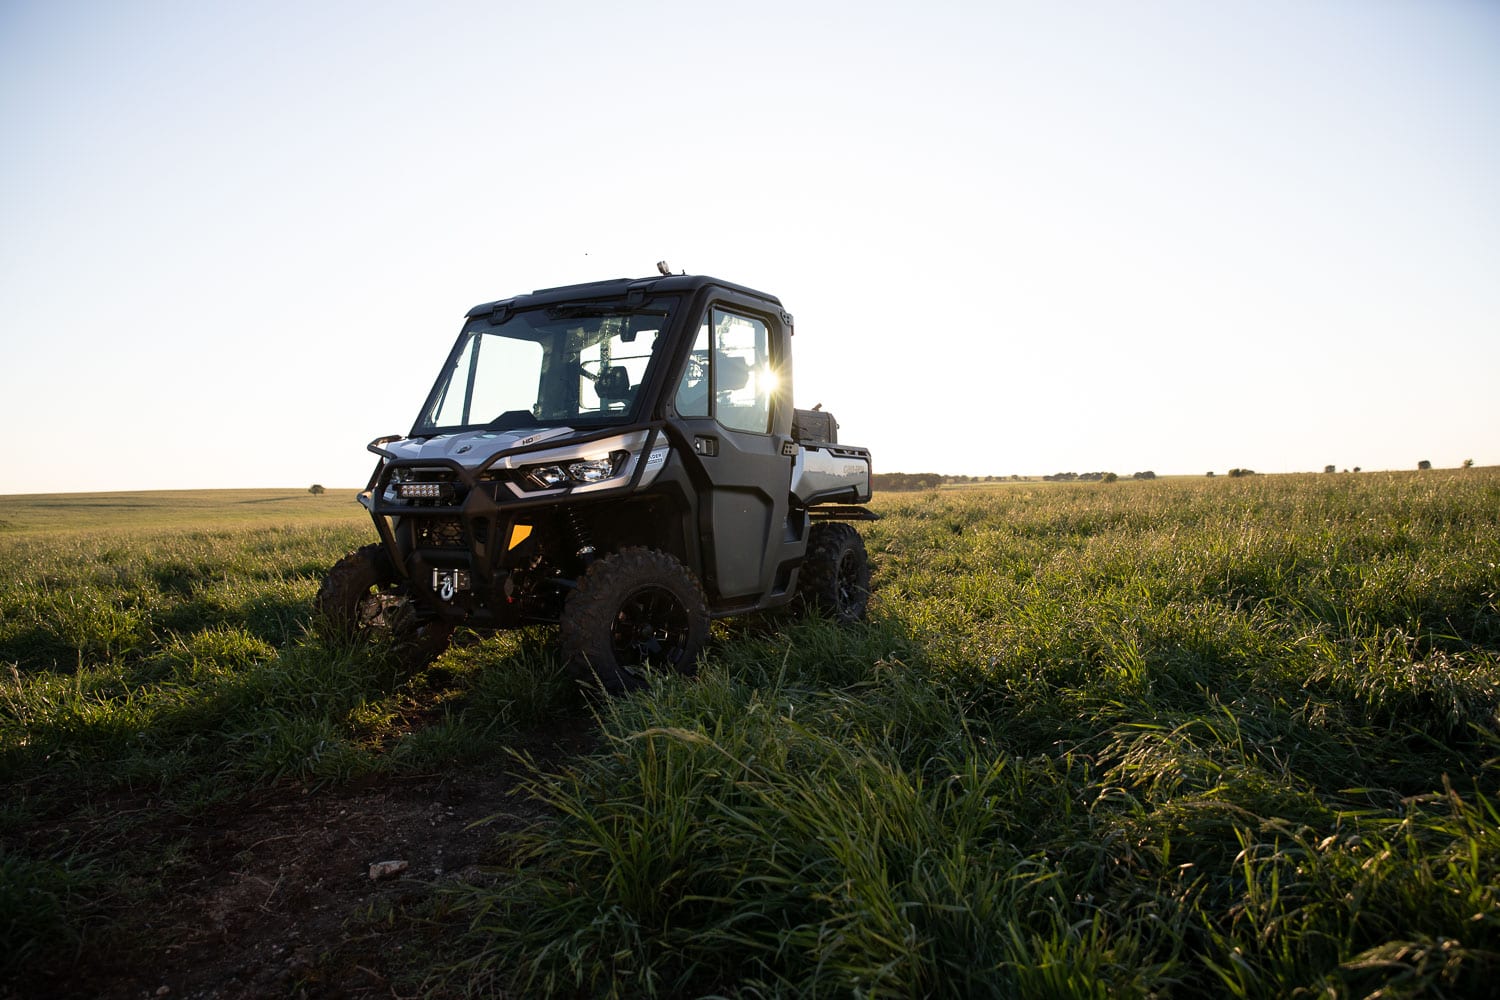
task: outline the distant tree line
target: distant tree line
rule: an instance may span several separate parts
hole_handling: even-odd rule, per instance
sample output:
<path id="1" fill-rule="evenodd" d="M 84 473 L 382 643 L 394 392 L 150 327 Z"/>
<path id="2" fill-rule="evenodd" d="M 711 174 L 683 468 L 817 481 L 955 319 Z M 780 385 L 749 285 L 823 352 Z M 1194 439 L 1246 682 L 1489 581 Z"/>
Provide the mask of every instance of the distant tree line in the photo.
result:
<path id="1" fill-rule="evenodd" d="M 1091 472 L 1080 474 L 1072 472 L 1065 472 L 1043 477 L 1043 481 L 1054 482 L 1091 482 L 1095 481 L 1114 482 L 1120 478 L 1118 474 L 1111 472 Z M 1157 478 L 1155 471 L 1134 472 L 1130 478 L 1136 480 L 1153 480 Z"/>
<path id="2" fill-rule="evenodd" d="M 874 473 L 871 478 L 872 489 L 879 491 L 904 491 L 934 489 L 942 483 L 946 477 L 935 473 L 894 473 Z"/>
<path id="3" fill-rule="evenodd" d="M 1024 478 L 1018 475 L 1002 476 L 993 475 L 981 476 L 977 475 L 925 473 L 911 473 L 894 472 L 872 474 L 872 488 L 881 491 L 910 491 L 934 489 L 941 485 L 977 484 L 1010 481 L 1020 481 Z"/>
<path id="4" fill-rule="evenodd" d="M 872 489 L 892 492 L 930 490 L 943 485 L 977 484 L 1010 481 L 1032 481 L 1034 477 L 989 475 L 985 476 L 944 474 L 928 472 L 916 473 L 891 472 L 872 475 Z M 1079 473 L 1069 471 L 1040 476 L 1042 482 L 1116 482 L 1122 477 L 1113 472 L 1098 471 Z M 1257 475 L 1253 469 L 1236 467 L 1228 470 L 1228 477 L 1240 478 Z M 1130 478 L 1137 480 L 1155 480 L 1158 474 L 1151 470 L 1134 472 Z M 1433 464 L 1426 459 L 1417 463 L 1420 470 L 1430 470 Z M 1324 466 L 1324 473 L 1336 473 L 1336 465 Z M 1465 459 L 1462 468 L 1473 468 L 1473 459 Z M 1213 477 L 1217 474 L 1210 469 L 1205 476 Z M 1351 471 L 1358 473 L 1363 470 L 1356 465 Z M 322 487 L 314 487 L 314 492 L 320 492 Z"/>
<path id="5" fill-rule="evenodd" d="M 872 474 L 872 486 L 874 490 L 889 492 L 930 490 L 943 485 L 958 485 L 1009 482 L 1033 481 L 1035 477 L 1026 477 L 1016 474 L 1008 475 L 979 475 L 889 472 Z M 1114 472 L 1091 472 L 1082 474 L 1067 472 L 1039 477 L 1043 482 L 1114 482 L 1122 478 Z M 1138 480 L 1152 480 L 1157 477 L 1155 471 L 1135 472 L 1131 478 Z"/>

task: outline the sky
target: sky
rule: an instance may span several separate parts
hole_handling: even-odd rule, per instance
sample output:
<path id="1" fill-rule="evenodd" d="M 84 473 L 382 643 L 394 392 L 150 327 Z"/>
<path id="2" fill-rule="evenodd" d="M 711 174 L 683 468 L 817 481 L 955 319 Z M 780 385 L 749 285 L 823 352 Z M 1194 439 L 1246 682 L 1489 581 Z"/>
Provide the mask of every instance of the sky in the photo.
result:
<path id="1" fill-rule="evenodd" d="M 470 306 L 542 287 L 655 273 L 655 261 L 770 291 L 795 315 L 795 403 L 834 411 L 842 440 L 872 448 L 876 470 L 972 474 L 1279 472 L 1500 464 L 1500 3 L 1477 0 L 993 2 L 463 3 L 0 0 L 0 421 L 6 432 L 0 494 L 243 487 L 363 486 L 374 463 L 365 443 L 409 428 Z"/>

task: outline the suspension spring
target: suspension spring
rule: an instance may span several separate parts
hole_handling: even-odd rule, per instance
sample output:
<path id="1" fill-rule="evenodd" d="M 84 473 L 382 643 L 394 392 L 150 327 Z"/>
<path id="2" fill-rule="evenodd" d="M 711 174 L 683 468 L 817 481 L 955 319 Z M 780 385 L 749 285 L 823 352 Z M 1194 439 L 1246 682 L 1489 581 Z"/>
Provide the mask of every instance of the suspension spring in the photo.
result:
<path id="1" fill-rule="evenodd" d="M 580 514 L 576 507 L 568 507 L 565 512 L 573 534 L 575 543 L 578 547 L 575 554 L 579 558 L 587 565 L 593 561 L 596 551 L 587 523 Z"/>

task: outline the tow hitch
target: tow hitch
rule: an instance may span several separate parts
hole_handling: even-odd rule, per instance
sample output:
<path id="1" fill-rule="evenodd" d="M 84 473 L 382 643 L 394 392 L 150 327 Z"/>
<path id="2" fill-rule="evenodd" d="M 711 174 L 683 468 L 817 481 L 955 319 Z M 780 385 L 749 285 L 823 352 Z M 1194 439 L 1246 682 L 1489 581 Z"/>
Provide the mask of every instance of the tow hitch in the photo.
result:
<path id="1" fill-rule="evenodd" d="M 460 569 L 448 569 L 434 568 L 433 573 L 433 590 L 444 602 L 451 602 L 458 593 L 468 592 L 471 586 L 469 570 Z"/>

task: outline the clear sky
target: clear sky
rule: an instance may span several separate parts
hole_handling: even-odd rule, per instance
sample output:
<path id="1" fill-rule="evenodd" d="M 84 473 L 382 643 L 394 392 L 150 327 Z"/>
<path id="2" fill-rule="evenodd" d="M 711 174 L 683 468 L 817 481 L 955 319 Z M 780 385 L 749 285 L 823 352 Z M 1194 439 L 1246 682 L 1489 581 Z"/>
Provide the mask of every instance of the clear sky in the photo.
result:
<path id="1" fill-rule="evenodd" d="M 408 428 L 469 306 L 538 287 L 652 273 L 657 260 L 777 293 L 797 319 L 796 402 L 833 410 L 846 440 L 873 448 L 877 470 L 994 474 L 1270 471 L 1500 464 L 1500 2 L 1453 0 L 1039 2 L 459 3 L 0 0 L 0 415 L 6 438 L 0 493 L 363 484 L 373 464 L 364 443 Z"/>

